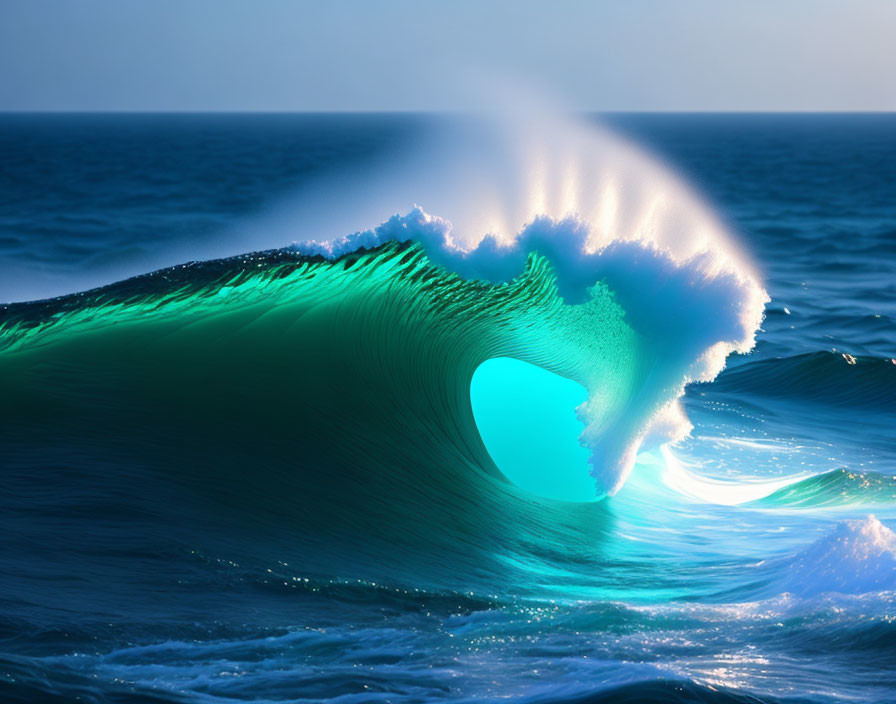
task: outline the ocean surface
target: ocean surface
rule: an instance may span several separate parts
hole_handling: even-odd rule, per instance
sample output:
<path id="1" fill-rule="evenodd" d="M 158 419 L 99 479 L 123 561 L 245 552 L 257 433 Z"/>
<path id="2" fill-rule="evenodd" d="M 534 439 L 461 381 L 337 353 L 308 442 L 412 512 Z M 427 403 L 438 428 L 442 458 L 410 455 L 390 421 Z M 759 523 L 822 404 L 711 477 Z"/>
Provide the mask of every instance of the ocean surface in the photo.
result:
<path id="1" fill-rule="evenodd" d="M 0 115 L 0 530 L 0 700 L 12 702 L 644 702 L 896 702 L 896 115 L 619 115 L 493 131 L 452 126 L 462 118 L 411 115 L 59 115 Z"/>

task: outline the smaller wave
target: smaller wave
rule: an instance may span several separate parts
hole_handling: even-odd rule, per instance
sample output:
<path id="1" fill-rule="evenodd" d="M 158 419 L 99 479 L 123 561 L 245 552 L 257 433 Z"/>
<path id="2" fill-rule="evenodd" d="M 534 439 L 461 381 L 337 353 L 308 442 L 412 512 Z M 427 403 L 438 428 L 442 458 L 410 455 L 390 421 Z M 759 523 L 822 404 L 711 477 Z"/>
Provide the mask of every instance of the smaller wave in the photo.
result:
<path id="1" fill-rule="evenodd" d="M 845 468 L 841 468 L 819 475 L 813 476 L 777 489 L 770 494 L 751 503 L 755 507 L 779 507 L 810 508 L 871 505 L 887 505 L 896 504 L 896 477 L 873 472 L 853 472 Z"/>
<path id="2" fill-rule="evenodd" d="M 892 400 L 896 397 L 896 361 L 884 358 L 857 356 L 827 351 L 811 353 L 782 358 L 760 360 L 739 365 L 722 373 L 713 384 L 712 390 L 727 393 L 741 393 L 764 397 L 783 397 L 837 406 L 858 407 L 892 413 L 896 408 Z"/>
<path id="3" fill-rule="evenodd" d="M 804 597 L 831 592 L 854 594 L 896 590 L 896 535 L 872 514 L 865 519 L 840 522 L 831 532 L 794 556 L 764 563 L 763 567 L 774 572 L 776 576 L 772 584 L 779 593 L 785 592 Z"/>

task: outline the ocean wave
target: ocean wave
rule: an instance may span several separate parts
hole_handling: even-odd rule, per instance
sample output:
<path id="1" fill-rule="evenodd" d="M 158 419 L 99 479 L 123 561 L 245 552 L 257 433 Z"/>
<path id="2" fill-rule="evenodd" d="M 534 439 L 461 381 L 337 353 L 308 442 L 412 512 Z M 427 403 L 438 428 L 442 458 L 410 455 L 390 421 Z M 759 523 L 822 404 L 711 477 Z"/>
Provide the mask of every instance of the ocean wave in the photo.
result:
<path id="1" fill-rule="evenodd" d="M 896 504 L 896 476 L 867 471 L 859 472 L 842 468 L 801 480 L 778 489 L 749 505 L 761 507 L 813 508 L 830 507 L 852 507 Z"/>
<path id="2" fill-rule="evenodd" d="M 829 533 L 795 555 L 770 561 L 761 567 L 774 575 L 772 582 L 768 588 L 805 597 L 832 592 L 844 594 L 860 594 L 896 590 L 896 535 L 872 515 L 863 520 L 850 520 L 841 522 Z"/>
<path id="3" fill-rule="evenodd" d="M 654 359 L 650 373 L 654 383 L 666 388 L 664 403 L 647 402 L 649 413 L 630 412 L 625 430 L 607 428 L 603 394 L 598 387 L 607 382 L 568 367 L 558 372 L 581 383 L 592 395 L 579 414 L 586 426 L 580 441 L 592 450 L 591 466 L 600 493 L 616 493 L 632 468 L 637 451 L 646 439 L 655 443 L 681 438 L 691 428 L 677 402 L 688 382 L 714 380 L 732 351 L 745 352 L 751 349 L 768 297 L 749 269 L 719 242 L 716 248 L 711 239 L 700 246 L 681 247 L 688 254 L 684 259 L 660 240 L 650 239 L 650 232 L 626 241 L 595 242 L 590 224 L 572 216 L 558 221 L 546 216 L 537 217 L 509 242 L 488 234 L 472 247 L 454 239 L 450 222 L 430 216 L 419 208 L 404 218 L 395 217 L 381 227 L 331 241 L 313 241 L 296 244 L 297 251 L 333 259 L 361 248 L 372 248 L 389 241 L 419 241 L 432 262 L 467 279 L 505 285 L 519 275 L 531 255 L 543 256 L 553 269 L 558 293 L 568 305 L 586 302 L 598 281 L 607 286 L 624 310 L 625 321 L 643 341 L 645 353 Z M 615 443 L 607 444 L 610 436 L 620 436 Z"/>
<path id="4" fill-rule="evenodd" d="M 774 398 L 792 399 L 848 407 L 860 407 L 865 411 L 891 413 L 894 409 L 893 400 L 896 396 L 896 361 L 889 358 L 858 356 L 828 351 L 819 351 L 794 356 L 745 362 L 726 371 L 717 378 L 712 387 L 712 392 L 742 394 Z"/>
<path id="5" fill-rule="evenodd" d="M 327 345 L 299 328 L 312 320 L 346 327 L 338 349 L 320 353 L 350 356 L 355 345 L 365 346 L 363 362 L 346 359 L 345 365 L 367 364 L 370 376 L 388 376 L 396 385 L 382 396 L 387 399 L 420 374 L 436 406 L 444 405 L 447 392 L 467 415 L 469 379 L 477 365 L 494 356 L 518 357 L 581 383 L 590 392 L 582 440 L 590 449 L 597 496 L 615 493 L 623 484 L 642 442 L 662 428 L 662 441 L 688 428 L 675 403 L 688 381 L 713 378 L 731 351 L 749 349 L 766 296 L 756 282 L 710 250 L 681 262 L 640 242 L 618 242 L 592 252 L 584 248 L 589 229 L 578 220 L 537 219 L 521 234 L 517 246 L 501 246 L 489 237 L 470 251 L 452 245 L 449 225 L 418 210 L 329 247 L 319 244 L 176 267 L 92 291 L 47 301 L 3 307 L 0 328 L 2 352 L 12 370 L 7 398 L 29 396 L 28 405 L 57 403 L 60 392 L 76 407 L 86 399 L 83 377 L 94 377 L 93 394 L 105 387 L 110 406 L 123 403 L 112 386 L 122 378 L 134 382 L 151 365 L 169 364 L 170 375 L 160 374 L 159 380 L 183 379 L 184 383 L 173 395 L 182 396 L 190 384 L 184 376 L 194 363 L 227 372 L 217 383 L 235 385 L 256 367 L 276 356 L 302 358 L 302 349 Z M 416 326 L 421 370 L 402 369 L 391 348 L 410 327 Z M 294 350 L 269 351 L 270 340 L 252 337 L 252 329 L 294 336 Z M 125 404 L 139 414 L 159 415 L 147 401 L 147 389 L 133 389 Z M 475 447 L 476 463 L 494 473 L 471 427 L 456 442 L 462 447 Z M 287 370 L 299 394 L 309 397 L 314 385 L 297 381 L 305 374 L 320 372 L 296 363 Z M 343 409 L 332 425 L 356 431 L 370 421 Z M 281 392 L 282 381 L 268 378 L 270 388 L 254 387 L 253 395 L 261 406 Z M 52 392 L 36 370 L 37 366 L 67 367 L 70 374 L 54 374 Z M 93 357 L 69 353 L 99 344 L 104 339 L 110 346 Z M 230 352 L 236 342 L 259 351 L 236 360 Z M 219 345 L 188 332 L 213 327 Z M 211 411 L 208 399 L 192 397 L 200 416 Z M 100 363 L 118 344 L 130 354 Z M 157 345 L 152 361 L 143 356 L 142 341 Z M 426 425 L 425 413 L 406 422 Z M 450 377 L 450 393 L 440 387 Z M 470 426 L 467 417 L 454 425 Z"/>

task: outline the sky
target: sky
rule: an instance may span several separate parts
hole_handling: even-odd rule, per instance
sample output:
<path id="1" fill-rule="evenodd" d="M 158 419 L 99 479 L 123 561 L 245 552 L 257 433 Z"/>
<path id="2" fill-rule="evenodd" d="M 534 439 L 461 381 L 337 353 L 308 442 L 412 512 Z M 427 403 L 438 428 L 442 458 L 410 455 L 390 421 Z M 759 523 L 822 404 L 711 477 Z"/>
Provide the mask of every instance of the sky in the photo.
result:
<path id="1" fill-rule="evenodd" d="M 317 0 L 0 0 L 0 110 L 175 111 L 351 111 L 462 110 L 470 107 L 473 83 L 519 82 L 550 93 L 574 110 L 617 111 L 836 111 L 896 109 L 896 0 L 700 0 L 603 2 L 596 0 L 443 0 Z"/>

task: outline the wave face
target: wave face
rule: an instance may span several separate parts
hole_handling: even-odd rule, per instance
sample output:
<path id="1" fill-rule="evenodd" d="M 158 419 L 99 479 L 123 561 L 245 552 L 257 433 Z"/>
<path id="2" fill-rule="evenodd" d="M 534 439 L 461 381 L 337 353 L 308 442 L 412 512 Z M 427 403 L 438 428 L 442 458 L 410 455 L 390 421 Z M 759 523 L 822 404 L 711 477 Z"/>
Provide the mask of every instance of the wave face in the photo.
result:
<path id="1" fill-rule="evenodd" d="M 320 545 L 320 557 L 303 556 L 311 572 L 339 575 L 362 559 L 382 561 L 387 545 L 407 551 L 392 567 L 397 570 L 418 555 L 417 570 L 436 569 L 448 553 L 477 570 L 494 561 L 504 540 L 518 543 L 550 521 L 501 476 L 479 439 L 470 405 L 470 382 L 475 369 L 489 357 L 510 355 L 571 376 L 601 381 L 607 419 L 644 417 L 664 401 L 662 389 L 644 389 L 651 358 L 606 286 L 596 284 L 585 303 L 569 307 L 558 294 L 554 271 L 545 257 L 532 254 L 520 276 L 503 286 L 467 280 L 433 265 L 417 243 L 388 241 L 371 250 L 359 250 L 330 260 L 283 250 L 175 268 L 75 296 L 6 308 L 2 336 L 3 445 L 8 457 L 23 458 L 20 472 L 46 447 L 69 471 L 98 473 L 128 471 L 121 480 L 153 485 L 152 497 L 165 496 L 193 521 L 205 504 L 229 508 L 231 519 L 252 523 L 263 510 L 265 527 L 275 532 L 284 524 Z M 490 518 L 497 513 L 523 529 L 508 536 Z M 368 540 L 354 551 L 351 538 L 362 532 Z M 159 521 L 180 523 L 182 517 L 160 516 Z M 332 545 L 341 546 L 333 566 Z M 563 519 L 550 531 L 564 532 Z M 394 221 L 404 229 L 414 220 Z M 647 393 L 649 406 L 636 404 Z M 608 446 L 623 442 L 609 435 Z"/>
<path id="2" fill-rule="evenodd" d="M 0 217 L 0 261 L 17 276 L 0 281 L 3 296 L 90 280 L 97 284 L 134 246 L 154 268 L 168 255 L 183 263 L 71 295 L 0 306 L 0 699 L 12 701 L 173 702 L 295 701 L 396 702 L 890 702 L 894 691 L 896 582 L 893 322 L 892 162 L 866 158 L 896 145 L 892 118 L 652 116 L 630 123 L 696 176 L 748 239 L 768 278 L 764 284 L 723 223 L 669 170 L 603 130 L 536 120 L 474 132 L 463 122 L 416 157 L 370 173 L 357 160 L 388 134 L 404 134 L 408 117 L 158 117 L 72 117 L 34 118 L 36 127 L 0 115 L 0 156 L 21 174 L 10 187 L 18 216 Z M 306 196 L 253 217 L 264 192 L 287 192 L 302 174 Z M 207 216 L 219 223 L 217 242 L 186 237 L 184 229 Z M 582 493 L 559 492 L 561 468 L 573 474 Z M 514 482 L 517 460 L 541 482 Z M 224 229 L 241 206 L 243 237 Z M 561 451 L 583 466 L 556 467 Z"/>

